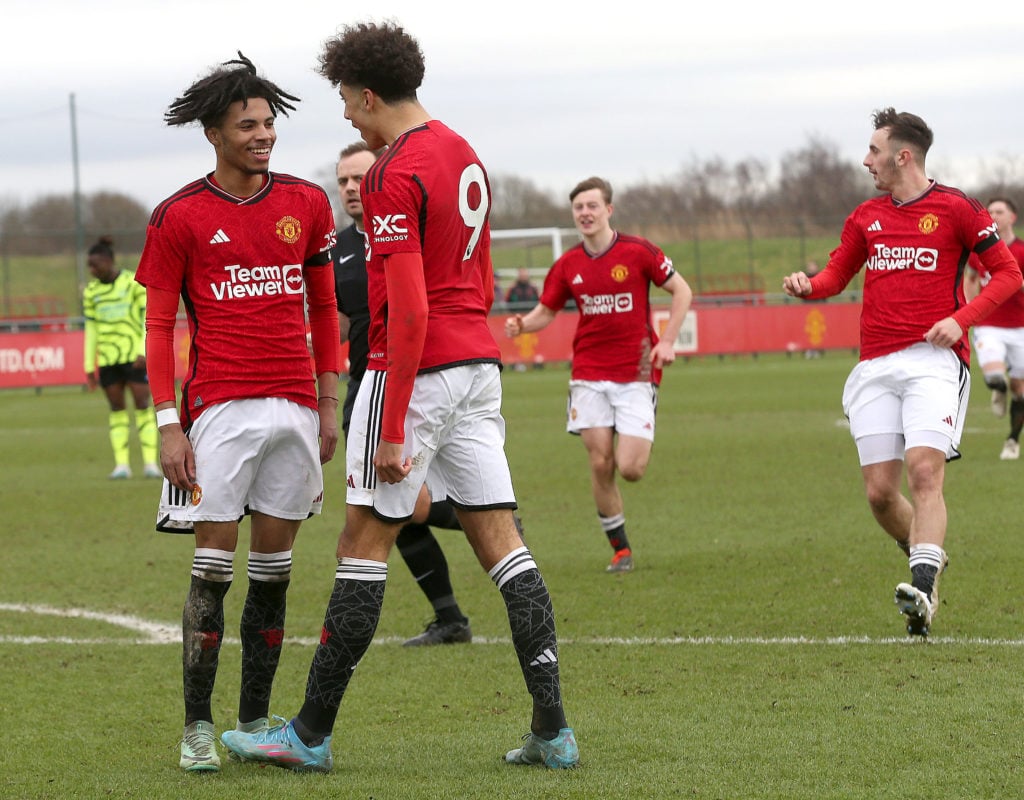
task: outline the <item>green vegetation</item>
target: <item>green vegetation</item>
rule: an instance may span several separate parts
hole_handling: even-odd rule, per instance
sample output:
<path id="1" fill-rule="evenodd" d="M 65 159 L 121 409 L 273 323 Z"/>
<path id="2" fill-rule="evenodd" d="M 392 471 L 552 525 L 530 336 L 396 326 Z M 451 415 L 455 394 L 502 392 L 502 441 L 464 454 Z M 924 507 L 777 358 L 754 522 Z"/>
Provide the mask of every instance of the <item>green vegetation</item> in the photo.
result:
<path id="1" fill-rule="evenodd" d="M 659 242 L 676 267 L 698 292 L 713 293 L 725 286 L 753 287 L 757 290 L 773 293 L 779 292 L 783 276 L 804 267 L 809 259 L 824 265 L 830 252 L 839 241 L 828 237 L 807 238 L 782 237 L 753 239 L 749 242 L 741 239 L 721 239 L 668 243 Z M 70 316 L 79 316 L 79 286 L 74 257 L 70 256 L 9 256 L 0 260 L 0 319 L 9 315 L 7 303 L 24 305 L 23 298 L 56 297 Z M 518 266 L 544 270 L 551 264 L 551 244 L 547 239 L 529 243 L 496 241 L 493 251 L 494 265 L 508 284 Z M 118 263 L 133 269 L 138 263 L 138 254 L 118 254 Z M 575 239 L 567 239 L 565 244 L 574 243 Z"/>
<path id="2" fill-rule="evenodd" d="M 421 629 L 431 613 L 399 557 L 395 556 L 376 643 L 356 673 L 334 734 L 335 773 L 311 777 L 227 762 L 218 776 L 187 776 L 176 767 L 181 718 L 180 648 L 99 618 L 69 617 L 68 610 L 135 617 L 172 628 L 179 622 L 192 554 L 192 539 L 153 533 L 156 482 L 111 482 L 103 399 L 71 389 L 0 392 L 4 552 L 0 565 L 0 713 L 17 727 L 17 750 L 5 761 L 3 796 L 24 800 L 78 798 L 497 798 L 713 798 L 854 800 L 1018 797 L 1024 789 L 1024 758 L 1019 731 L 1020 587 L 1024 582 L 1014 513 L 1023 464 L 997 460 L 1007 424 L 988 413 L 986 390 L 977 374 L 961 461 L 950 466 L 947 481 L 951 562 L 931 642 L 908 642 L 892 599 L 893 586 L 906 577 L 905 560 L 870 518 L 838 400 L 853 357 L 832 353 L 814 361 L 782 356 L 691 360 L 670 368 L 659 398 L 658 437 L 649 475 L 624 490 L 638 570 L 622 577 L 603 573 L 610 552 L 595 521 L 582 446 L 564 432 L 565 369 L 505 373 L 508 444 L 527 540 L 546 576 L 556 608 L 567 709 L 580 741 L 583 766 L 566 774 L 506 766 L 500 757 L 529 726 L 529 702 L 508 638 L 502 602 L 459 535 L 441 531 L 461 605 L 471 616 L 476 642 L 463 646 L 409 652 L 398 642 Z M 296 548 L 287 641 L 272 707 L 280 715 L 296 712 L 333 575 L 335 538 L 342 517 L 343 465 L 330 463 L 325 515 L 306 522 Z M 213 707 L 221 728 L 234 720 L 239 664 L 237 643 L 224 647 Z M 236 631 L 245 588 L 243 544 L 227 606 L 228 632 Z M 31 603 L 62 610 L 62 616 L 15 609 Z"/>
<path id="3" fill-rule="evenodd" d="M 63 309 L 63 315 L 79 317 L 81 306 L 80 296 L 85 283 L 79 280 L 78 270 L 74 255 L 46 256 L 28 256 L 10 255 L 0 253 L 0 318 L 48 315 L 48 309 L 53 306 Z M 137 262 L 137 256 L 124 256 L 118 255 L 118 263 L 134 267 Z M 86 282 L 90 277 L 83 266 L 83 277 Z"/>

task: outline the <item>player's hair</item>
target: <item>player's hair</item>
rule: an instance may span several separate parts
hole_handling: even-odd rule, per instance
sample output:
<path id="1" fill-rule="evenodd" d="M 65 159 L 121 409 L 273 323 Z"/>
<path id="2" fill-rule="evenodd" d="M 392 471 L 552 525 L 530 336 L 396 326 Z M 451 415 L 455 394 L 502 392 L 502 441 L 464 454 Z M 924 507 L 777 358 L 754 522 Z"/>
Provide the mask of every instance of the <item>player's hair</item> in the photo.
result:
<path id="1" fill-rule="evenodd" d="M 1011 212 L 1016 216 L 1018 212 L 1016 204 L 1011 200 L 1004 196 L 993 196 L 986 203 L 986 207 L 995 202 L 1003 202 Z"/>
<path id="2" fill-rule="evenodd" d="M 232 104 L 240 101 L 245 109 L 248 99 L 257 98 L 265 99 L 274 115 L 288 115 L 288 111 L 296 109 L 292 102 L 300 102 L 299 98 L 288 93 L 266 78 L 259 76 L 252 62 L 238 50 L 238 59 L 232 59 L 213 69 L 207 76 L 196 81 L 170 104 L 163 118 L 168 126 L 179 126 L 198 122 L 206 129 L 218 126 Z"/>
<path id="3" fill-rule="evenodd" d="M 388 21 L 381 24 L 366 22 L 345 26 L 339 35 L 325 42 L 319 60 L 319 73 L 335 87 L 344 85 L 369 89 L 386 102 L 390 103 L 416 99 L 416 92 L 422 83 L 425 71 L 424 56 L 417 41 L 396 23 Z"/>
<path id="4" fill-rule="evenodd" d="M 372 154 L 376 160 L 388 148 L 384 147 L 375 150 L 371 149 L 362 139 L 343 148 L 339 153 L 338 162 L 344 159 L 362 152 L 367 152 Z"/>
<path id="5" fill-rule="evenodd" d="M 91 256 L 96 255 L 101 255 L 113 260 L 114 256 L 113 243 L 113 238 L 108 235 L 102 235 L 89 249 L 87 255 Z"/>
<path id="6" fill-rule="evenodd" d="M 346 158 L 361 152 L 372 152 L 366 142 L 363 139 L 345 146 L 339 153 L 339 160 Z"/>
<path id="7" fill-rule="evenodd" d="M 576 196 L 585 191 L 596 189 L 600 189 L 603 197 L 606 204 L 611 204 L 613 192 L 610 183 L 604 179 L 599 177 L 593 176 L 582 181 L 573 188 L 569 195 L 570 202 L 574 201 Z"/>
<path id="8" fill-rule="evenodd" d="M 899 141 L 919 151 L 919 155 L 923 159 L 932 145 L 934 137 L 933 132 L 921 117 L 908 112 L 897 112 L 892 106 L 874 112 L 873 117 L 874 130 L 888 128 L 890 139 Z"/>

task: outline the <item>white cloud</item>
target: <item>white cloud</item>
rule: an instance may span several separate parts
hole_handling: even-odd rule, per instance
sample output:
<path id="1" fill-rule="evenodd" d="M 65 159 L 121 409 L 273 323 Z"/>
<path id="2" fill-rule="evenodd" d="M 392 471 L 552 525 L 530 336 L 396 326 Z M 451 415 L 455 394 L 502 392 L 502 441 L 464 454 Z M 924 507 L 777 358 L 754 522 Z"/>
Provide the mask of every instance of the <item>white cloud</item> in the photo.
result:
<path id="1" fill-rule="evenodd" d="M 421 41 L 428 64 L 421 98 L 428 110 L 467 136 L 492 172 L 513 173 L 560 192 L 584 174 L 603 173 L 619 184 L 670 177 L 695 158 L 778 160 L 817 133 L 839 144 L 844 155 L 859 162 L 870 131 L 871 110 L 889 104 L 922 114 L 937 131 L 933 164 L 950 166 L 1014 157 L 1024 116 L 1014 99 L 1024 63 L 1020 48 L 1024 16 L 1014 11 L 997 23 L 988 15 L 966 15 L 961 3 L 933 2 L 925 15 L 895 8 L 844 8 L 836 22 L 822 13 L 822 3 L 787 0 L 766 4 L 750 0 L 701 6 L 634 0 L 610 13 L 596 7 L 526 0 L 483 10 L 479 3 L 401 0 L 373 8 L 375 19 L 397 18 Z M 290 4 L 231 0 L 46 0 L 13 0 L 0 33 L 0 196 L 26 197 L 71 189 L 69 94 L 75 93 L 83 192 L 114 188 L 151 205 L 212 166 L 212 153 L 198 131 L 167 129 L 161 119 L 168 102 L 208 68 L 242 50 L 273 80 L 304 98 L 296 114 L 280 123 L 273 168 L 314 178 L 356 134 L 344 119 L 334 90 L 313 71 L 320 46 L 341 24 L 363 19 L 326 0 Z M 905 11 L 914 15 L 906 25 L 895 16 Z"/>

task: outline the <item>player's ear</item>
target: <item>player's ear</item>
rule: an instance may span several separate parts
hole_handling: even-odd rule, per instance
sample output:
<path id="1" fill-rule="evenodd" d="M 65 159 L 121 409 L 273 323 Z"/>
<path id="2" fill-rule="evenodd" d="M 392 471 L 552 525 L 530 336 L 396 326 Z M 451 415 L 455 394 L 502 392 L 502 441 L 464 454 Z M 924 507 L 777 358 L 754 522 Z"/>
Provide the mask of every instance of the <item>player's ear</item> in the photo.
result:
<path id="1" fill-rule="evenodd" d="M 205 129 L 204 133 L 209 143 L 215 147 L 219 146 L 221 139 L 219 129 L 212 126 Z"/>

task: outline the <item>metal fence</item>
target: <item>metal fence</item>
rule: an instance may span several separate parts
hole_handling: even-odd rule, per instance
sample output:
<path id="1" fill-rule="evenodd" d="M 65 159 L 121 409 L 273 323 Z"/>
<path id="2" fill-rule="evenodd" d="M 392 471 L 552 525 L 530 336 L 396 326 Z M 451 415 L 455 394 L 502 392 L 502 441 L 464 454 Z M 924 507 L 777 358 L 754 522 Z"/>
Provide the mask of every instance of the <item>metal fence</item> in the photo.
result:
<path id="1" fill-rule="evenodd" d="M 637 226 L 628 231 L 650 238 L 664 248 L 694 290 L 698 303 L 759 303 L 780 301 L 781 276 L 806 267 L 810 261 L 824 265 L 829 252 L 838 242 L 843 220 L 811 225 L 787 217 L 744 223 L 733 216 L 684 223 Z M 115 231 L 101 231 L 65 229 L 38 231 L 0 231 L 0 331 L 16 327 L 50 325 L 74 326 L 81 324 L 81 293 L 89 277 L 86 269 L 85 248 L 100 235 L 109 234 L 114 238 L 117 262 L 126 268 L 136 267 L 146 230 L 135 228 Z M 535 229 L 494 229 L 492 252 L 496 274 L 503 296 L 521 267 L 527 268 L 538 289 L 551 263 L 561 252 L 580 241 L 574 228 L 555 227 Z M 857 292 L 861 284 L 856 280 L 849 290 Z"/>

